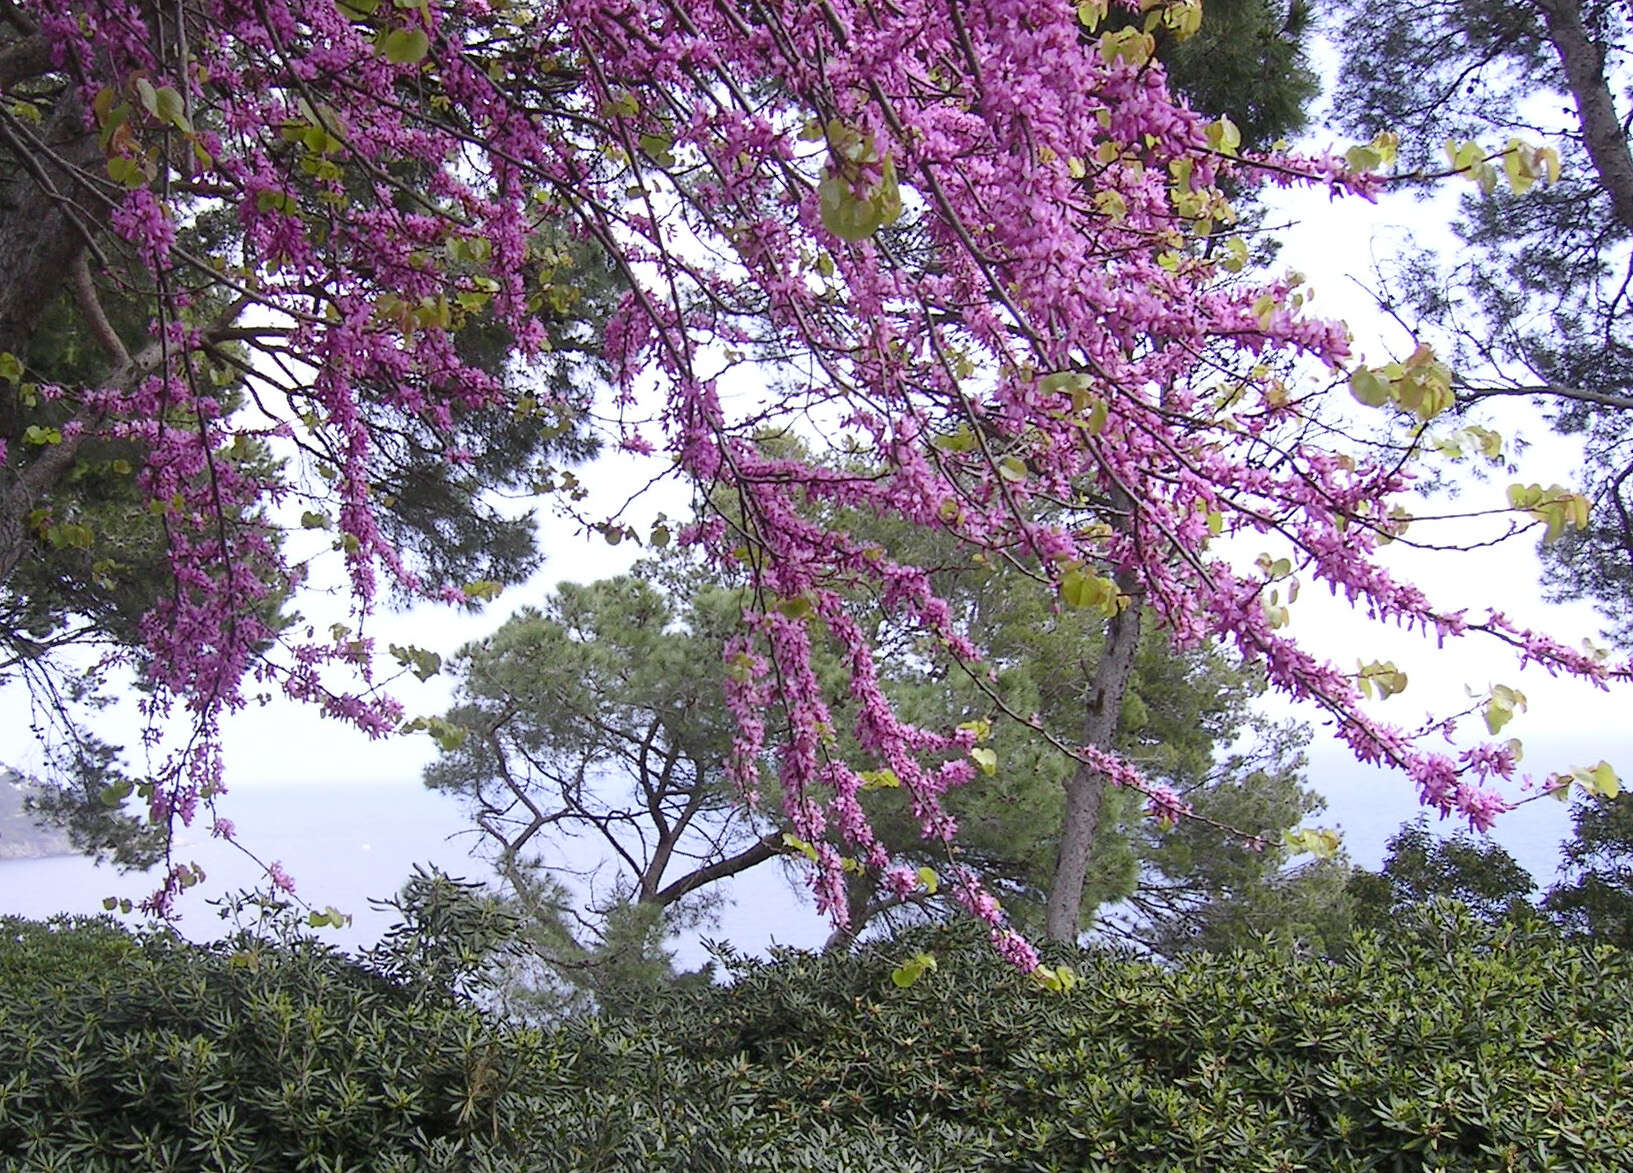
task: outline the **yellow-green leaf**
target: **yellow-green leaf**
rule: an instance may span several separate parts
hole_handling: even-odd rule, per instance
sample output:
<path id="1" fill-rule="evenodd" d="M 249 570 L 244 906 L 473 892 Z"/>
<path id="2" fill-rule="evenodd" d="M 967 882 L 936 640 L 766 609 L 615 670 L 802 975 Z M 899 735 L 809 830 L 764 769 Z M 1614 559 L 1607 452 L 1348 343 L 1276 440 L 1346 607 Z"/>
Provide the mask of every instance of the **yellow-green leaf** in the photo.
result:
<path id="1" fill-rule="evenodd" d="M 1573 775 L 1588 793 L 1609 800 L 1616 799 L 1620 792 L 1620 780 L 1615 770 L 1608 762 L 1602 760 L 1595 766 L 1573 770 Z"/>
<path id="2" fill-rule="evenodd" d="M 900 779 L 892 769 L 886 768 L 875 771 L 865 771 L 857 773 L 862 783 L 860 789 L 864 791 L 899 788 L 901 784 Z"/>
<path id="3" fill-rule="evenodd" d="M 1285 845 L 1296 853 L 1308 853 L 1319 859 L 1330 858 L 1335 855 L 1341 846 L 1341 837 L 1336 831 L 1324 828 L 1302 828 L 1284 832 L 1283 839 Z"/>
<path id="4" fill-rule="evenodd" d="M 1349 385 L 1352 396 L 1359 402 L 1369 407 L 1381 407 L 1391 401 L 1390 384 L 1371 368 L 1361 367 L 1352 373 L 1349 380 Z"/>
<path id="5" fill-rule="evenodd" d="M 1205 133 L 1209 146 L 1223 154 L 1230 156 L 1236 155 L 1241 143 L 1241 132 L 1227 116 L 1222 115 L 1219 119 L 1207 126 Z"/>
<path id="6" fill-rule="evenodd" d="M 937 962 L 932 954 L 921 952 L 910 958 L 892 972 L 892 982 L 899 988 L 907 988 L 916 983 L 924 974 L 937 968 Z"/>
<path id="7" fill-rule="evenodd" d="M 419 28 L 397 28 L 384 33 L 379 42 L 379 46 L 386 59 L 394 64 L 403 65 L 416 64 L 425 58 L 429 49 L 429 39 L 425 31 Z"/>

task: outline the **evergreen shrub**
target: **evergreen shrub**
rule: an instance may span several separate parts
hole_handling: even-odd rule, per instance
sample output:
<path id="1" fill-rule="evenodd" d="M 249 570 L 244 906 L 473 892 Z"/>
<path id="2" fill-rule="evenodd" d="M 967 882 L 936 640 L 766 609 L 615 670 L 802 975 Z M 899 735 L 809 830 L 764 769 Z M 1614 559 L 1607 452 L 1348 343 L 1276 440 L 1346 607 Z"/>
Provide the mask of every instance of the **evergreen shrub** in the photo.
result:
<path id="1" fill-rule="evenodd" d="M 1068 958 L 1077 982 L 1052 991 L 1004 966 L 964 929 L 926 930 L 850 956 L 782 955 L 771 964 L 731 959 L 732 986 L 657 995 L 635 1009 L 537 1029 L 494 1021 L 467 999 L 307 943 L 192 946 L 163 935 L 131 937 L 107 923 L 3 924 L 0 939 L 0 1166 L 7 1170 L 793 1170 L 1335 1171 L 1498 1170 L 1627 1171 L 1633 1147 L 1633 973 L 1626 952 L 1569 942 L 1533 926 L 1481 923 L 1453 906 L 1435 905 L 1387 937 L 1360 936 L 1335 959 L 1274 947 L 1164 967 L 1126 956 L 1085 953 Z M 892 975 L 921 950 L 939 962 L 904 989 Z"/>

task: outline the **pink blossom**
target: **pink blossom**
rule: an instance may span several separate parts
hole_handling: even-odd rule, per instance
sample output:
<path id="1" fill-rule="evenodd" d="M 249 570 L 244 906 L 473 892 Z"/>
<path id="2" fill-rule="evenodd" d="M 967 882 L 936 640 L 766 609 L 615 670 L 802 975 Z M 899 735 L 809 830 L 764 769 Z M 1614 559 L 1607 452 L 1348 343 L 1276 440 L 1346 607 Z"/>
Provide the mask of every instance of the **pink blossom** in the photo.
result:
<path id="1" fill-rule="evenodd" d="M 291 895 L 295 894 L 295 882 L 284 869 L 280 861 L 274 861 L 266 867 L 266 876 L 275 890 Z"/>

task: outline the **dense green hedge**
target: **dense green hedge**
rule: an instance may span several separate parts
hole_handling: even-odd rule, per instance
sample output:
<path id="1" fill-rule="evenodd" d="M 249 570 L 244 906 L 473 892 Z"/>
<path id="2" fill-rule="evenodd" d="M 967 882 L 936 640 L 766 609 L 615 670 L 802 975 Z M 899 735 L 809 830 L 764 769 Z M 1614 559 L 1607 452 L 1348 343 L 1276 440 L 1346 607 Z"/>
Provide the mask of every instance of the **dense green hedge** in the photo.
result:
<path id="1" fill-rule="evenodd" d="M 463 1001 L 379 973 L 314 945 L 192 947 L 164 937 L 133 939 L 111 925 L 0 923 L 0 1166 L 7 1169 L 731 1170 L 1298 1170 L 1627 1170 L 1633 1147 L 1633 976 L 1626 954 L 1475 923 L 1443 909 L 1385 943 L 1363 938 L 1339 961 L 1269 950 L 1165 970 L 1140 961 L 1085 955 L 1073 960 L 1081 983 L 1054 994 L 1004 968 L 958 932 L 930 933 L 852 958 L 785 957 L 778 964 L 742 966 L 732 988 L 659 997 L 637 1014 L 579 1020 L 546 1032 L 493 1024 Z M 928 947 L 941 963 L 907 990 L 890 981 L 901 958 Z"/>

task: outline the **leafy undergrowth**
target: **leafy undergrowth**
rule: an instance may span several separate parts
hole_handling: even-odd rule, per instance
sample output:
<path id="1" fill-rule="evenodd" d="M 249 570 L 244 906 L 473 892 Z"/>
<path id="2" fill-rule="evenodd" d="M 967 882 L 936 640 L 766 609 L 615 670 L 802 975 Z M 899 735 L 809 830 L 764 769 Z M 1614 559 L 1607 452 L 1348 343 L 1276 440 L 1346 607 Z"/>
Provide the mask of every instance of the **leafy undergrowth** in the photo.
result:
<path id="1" fill-rule="evenodd" d="M 1007 967 L 964 930 L 928 930 L 846 958 L 788 954 L 769 964 L 732 959 L 732 986 L 656 995 L 633 1012 L 576 1019 L 545 1030 L 495 1022 L 443 980 L 425 981 L 374 958 L 360 962 L 308 941 L 238 940 L 202 948 L 159 934 L 134 937 L 105 921 L 0 922 L 0 1166 L 7 1170 L 795 1170 L 1220 1170 L 1618 1170 L 1633 1149 L 1633 1032 L 1623 1011 L 1633 997 L 1628 955 L 1511 927 L 1490 928 L 1441 906 L 1384 940 L 1361 936 L 1336 960 L 1271 947 L 1167 969 L 1137 959 L 1091 954 L 1066 958 L 1077 981 L 1053 991 Z M 939 960 L 906 989 L 891 980 L 902 960 L 926 950 Z"/>

